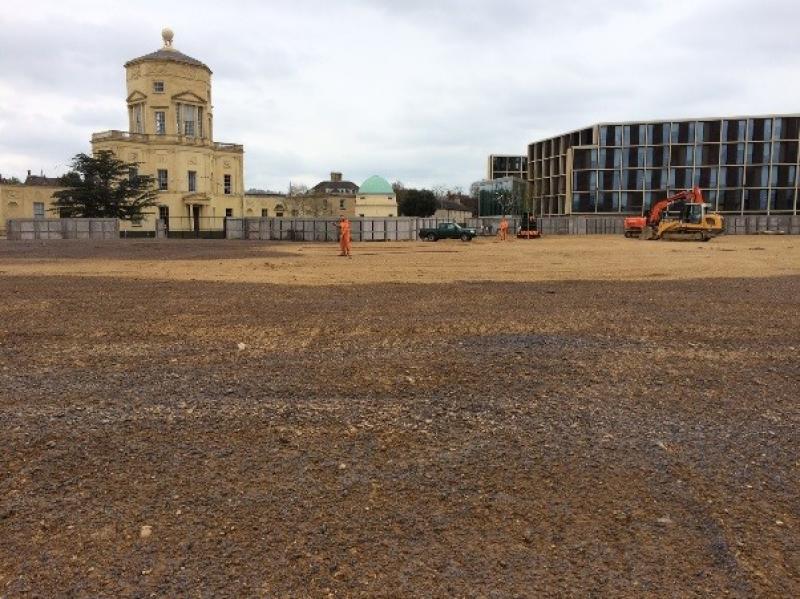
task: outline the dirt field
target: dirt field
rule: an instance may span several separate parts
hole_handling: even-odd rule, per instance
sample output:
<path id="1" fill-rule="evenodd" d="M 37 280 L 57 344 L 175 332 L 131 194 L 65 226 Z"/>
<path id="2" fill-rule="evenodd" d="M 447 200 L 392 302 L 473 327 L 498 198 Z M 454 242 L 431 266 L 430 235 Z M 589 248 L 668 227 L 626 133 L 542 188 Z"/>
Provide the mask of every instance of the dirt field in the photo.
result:
<path id="1" fill-rule="evenodd" d="M 800 274 L 800 237 L 740 236 L 720 237 L 709 243 L 664 242 L 649 243 L 617 237 L 579 237 L 547 237 L 536 241 L 515 240 L 501 244 L 492 238 L 467 243 L 446 241 L 434 243 L 355 243 L 355 259 L 349 262 L 339 257 L 333 244 L 266 244 L 262 242 L 174 241 L 155 243 L 151 240 L 118 242 L 49 242 L 27 243 L 0 242 L 0 275 L 64 275 L 116 277 L 178 281 L 211 281 L 313 285 L 380 283 L 439 283 L 495 281 L 522 282 L 549 280 L 647 280 L 722 277 L 761 277 Z"/>
<path id="2" fill-rule="evenodd" d="M 355 244 L 353 260 L 336 257 L 334 245 L 210 242 L 0 243 L 0 597 L 262 597 L 799 596 L 800 586 L 800 237 L 722 237 L 709 243 L 660 243 L 607 238 L 546 238 L 539 241 Z"/>

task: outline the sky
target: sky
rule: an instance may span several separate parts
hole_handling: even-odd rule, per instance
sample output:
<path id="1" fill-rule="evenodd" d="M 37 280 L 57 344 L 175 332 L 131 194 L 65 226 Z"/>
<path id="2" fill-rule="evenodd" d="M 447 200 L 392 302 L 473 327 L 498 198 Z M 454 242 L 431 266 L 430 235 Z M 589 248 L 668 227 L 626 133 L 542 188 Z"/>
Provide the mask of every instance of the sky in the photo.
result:
<path id="1" fill-rule="evenodd" d="M 312 186 L 336 170 L 358 184 L 375 173 L 410 187 L 467 187 L 485 176 L 488 154 L 526 154 L 527 143 L 598 122 L 800 112 L 800 3 L 796 0 L 313 0 L 152 1 L 0 1 L 0 175 L 24 177 L 28 169 L 51 176 L 63 174 L 76 153 L 89 151 L 92 132 L 127 128 L 124 62 L 162 47 L 161 28 L 173 28 L 175 48 L 206 63 L 213 71 L 215 140 L 245 145 L 245 187 L 286 191 L 290 181 Z"/>

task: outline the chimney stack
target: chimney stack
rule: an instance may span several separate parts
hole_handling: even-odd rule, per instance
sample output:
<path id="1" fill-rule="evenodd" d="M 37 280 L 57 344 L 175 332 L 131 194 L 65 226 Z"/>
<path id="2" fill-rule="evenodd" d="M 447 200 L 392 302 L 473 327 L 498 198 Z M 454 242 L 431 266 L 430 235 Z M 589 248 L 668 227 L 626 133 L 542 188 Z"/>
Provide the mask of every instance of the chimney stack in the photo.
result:
<path id="1" fill-rule="evenodd" d="M 31 171 L 29 168 L 27 171 L 27 176 L 30 177 L 31 175 Z"/>
<path id="2" fill-rule="evenodd" d="M 340 172 L 331 172 L 330 176 L 330 180 L 333 182 L 341 182 L 342 180 L 342 173 Z"/>

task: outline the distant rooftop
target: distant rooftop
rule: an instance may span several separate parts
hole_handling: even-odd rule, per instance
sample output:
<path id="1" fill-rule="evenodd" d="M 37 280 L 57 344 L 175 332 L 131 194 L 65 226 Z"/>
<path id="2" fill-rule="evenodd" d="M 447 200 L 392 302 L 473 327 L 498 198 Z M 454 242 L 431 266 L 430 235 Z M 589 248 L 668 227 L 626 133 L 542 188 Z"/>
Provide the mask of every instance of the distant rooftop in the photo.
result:
<path id="1" fill-rule="evenodd" d="M 439 201 L 439 209 L 447 210 L 452 211 L 466 211 L 468 212 L 472 210 L 467 207 L 456 201 L 444 199 Z"/>
<path id="2" fill-rule="evenodd" d="M 251 196 L 274 197 L 286 197 L 286 193 L 282 192 L 266 190 L 256 189 L 251 188 L 245 192 L 245 196 Z"/>
<path id="3" fill-rule="evenodd" d="M 162 32 L 162 37 L 164 41 L 164 45 L 161 49 L 146 55 L 135 58 L 125 63 L 126 68 L 132 65 L 143 62 L 151 62 L 164 61 L 175 62 L 204 68 L 211 74 L 211 70 L 207 65 L 200 61 L 176 50 L 172 45 L 174 34 L 170 29 L 166 28 Z"/>
<path id="4" fill-rule="evenodd" d="M 323 181 L 312 187 L 310 191 L 313 193 L 332 193 L 334 194 L 339 193 L 354 194 L 358 191 L 358 187 L 355 183 L 348 181 L 342 181 L 331 180 L 327 181 Z"/>
<path id="5" fill-rule="evenodd" d="M 31 175 L 29 170 L 27 177 L 24 182 L 25 185 L 36 186 L 62 186 L 61 178 L 57 177 L 47 177 L 43 175 L 39 176 Z"/>

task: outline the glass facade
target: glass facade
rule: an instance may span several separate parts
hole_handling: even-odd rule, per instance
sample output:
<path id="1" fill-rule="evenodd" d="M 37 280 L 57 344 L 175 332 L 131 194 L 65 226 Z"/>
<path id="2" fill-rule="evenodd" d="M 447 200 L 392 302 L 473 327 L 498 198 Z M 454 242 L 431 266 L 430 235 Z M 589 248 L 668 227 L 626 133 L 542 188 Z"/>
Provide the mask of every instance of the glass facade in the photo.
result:
<path id="1" fill-rule="evenodd" d="M 528 192 L 529 185 L 525 180 L 517 177 L 506 177 L 480 184 L 478 188 L 478 216 L 519 215 L 529 211 Z"/>
<path id="2" fill-rule="evenodd" d="M 527 179 L 528 161 L 527 156 L 505 155 L 491 155 L 489 158 L 489 166 L 487 176 L 488 180 L 493 180 L 508 177 L 513 177 Z"/>
<path id="3" fill-rule="evenodd" d="M 573 164 L 582 164 L 582 170 L 615 169 L 621 168 L 623 158 L 621 150 L 607 144 L 598 144 L 597 140 L 601 134 L 604 139 L 614 141 L 618 138 L 621 142 L 623 135 L 623 126 L 597 126 L 573 132 L 531 144 L 528 149 L 528 179 L 532 188 L 532 211 L 538 215 L 561 214 L 570 211 L 570 201 L 575 200 L 588 211 L 593 211 L 600 198 L 596 195 L 597 175 L 584 179 L 592 192 L 579 195 L 578 199 L 567 197 L 572 168 L 568 163 L 568 158 L 572 158 Z M 587 149 L 588 153 L 572 154 L 571 150 L 576 147 L 593 146 Z"/>
<path id="4" fill-rule="evenodd" d="M 748 117 L 674 121 L 655 123 L 607 123 L 530 144 L 528 150 L 528 178 L 532 185 L 533 208 L 538 215 L 573 213 L 645 213 L 655 201 L 695 186 L 701 187 L 706 202 L 720 212 L 744 214 L 755 213 L 798 214 L 798 173 L 800 165 L 800 115 L 764 117 Z"/>

